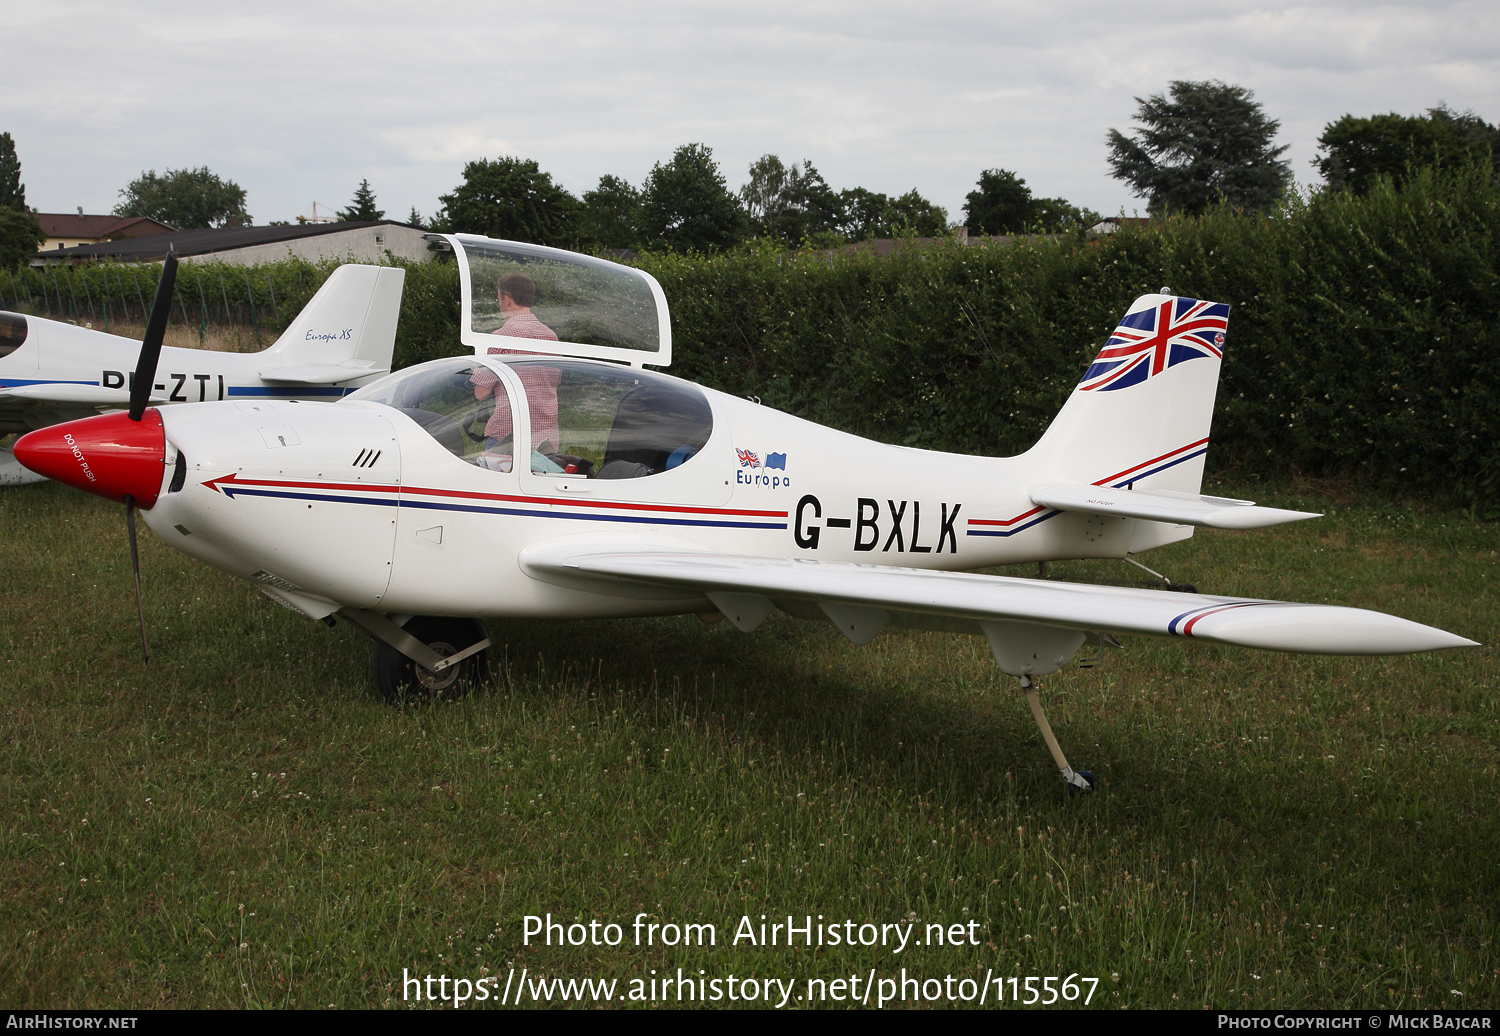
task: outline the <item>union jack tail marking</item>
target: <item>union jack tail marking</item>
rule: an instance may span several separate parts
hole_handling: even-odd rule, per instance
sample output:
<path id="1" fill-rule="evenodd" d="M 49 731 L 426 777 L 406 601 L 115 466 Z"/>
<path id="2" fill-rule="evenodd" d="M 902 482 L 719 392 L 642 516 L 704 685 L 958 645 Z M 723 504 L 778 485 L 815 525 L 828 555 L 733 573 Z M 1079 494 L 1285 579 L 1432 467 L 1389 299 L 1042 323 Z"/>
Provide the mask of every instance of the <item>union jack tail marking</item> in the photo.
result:
<path id="1" fill-rule="evenodd" d="M 1112 391 L 1141 383 L 1182 362 L 1203 357 L 1222 358 L 1229 305 L 1186 298 L 1170 298 L 1152 307 L 1127 314 L 1084 375 L 1078 387 L 1082 391 Z"/>

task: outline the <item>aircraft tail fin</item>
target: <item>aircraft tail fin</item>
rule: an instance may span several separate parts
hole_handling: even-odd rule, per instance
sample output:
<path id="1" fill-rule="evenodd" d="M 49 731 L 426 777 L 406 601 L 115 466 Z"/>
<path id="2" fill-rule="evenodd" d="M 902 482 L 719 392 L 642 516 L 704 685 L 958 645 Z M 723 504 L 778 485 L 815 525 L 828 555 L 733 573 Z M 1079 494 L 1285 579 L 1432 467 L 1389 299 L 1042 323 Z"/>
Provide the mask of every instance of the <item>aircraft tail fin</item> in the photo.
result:
<path id="1" fill-rule="evenodd" d="M 390 369 L 404 283 L 405 271 L 398 267 L 345 264 L 336 269 L 275 343 L 260 355 L 281 365 L 307 367 L 352 364 L 370 370 Z"/>
<path id="2" fill-rule="evenodd" d="M 1149 294 L 1136 299 L 1086 371 L 1046 433 L 1026 455 L 1038 462 L 1039 473 L 1067 482 L 1191 494 L 1199 494 L 1227 328 L 1229 304 L 1161 294 Z"/>

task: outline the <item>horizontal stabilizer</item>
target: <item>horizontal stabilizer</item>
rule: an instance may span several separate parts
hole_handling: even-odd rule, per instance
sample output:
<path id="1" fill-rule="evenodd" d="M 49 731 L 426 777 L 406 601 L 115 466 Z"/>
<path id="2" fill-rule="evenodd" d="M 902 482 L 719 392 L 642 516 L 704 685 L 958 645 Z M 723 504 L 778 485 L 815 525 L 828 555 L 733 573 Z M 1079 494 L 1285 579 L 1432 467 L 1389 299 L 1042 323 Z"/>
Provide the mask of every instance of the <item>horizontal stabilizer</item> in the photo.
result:
<path id="1" fill-rule="evenodd" d="M 22 399 L 37 403 L 80 404 L 95 406 L 112 406 L 129 407 L 129 392 L 124 388 L 108 388 L 97 385 L 60 382 L 17 386 L 0 390 L 0 399 Z M 167 396 L 152 396 L 149 403 L 167 403 Z"/>
<path id="2" fill-rule="evenodd" d="M 520 553 L 522 570 L 538 580 L 614 596 L 658 598 L 663 588 L 713 595 L 755 595 L 772 601 L 812 601 L 837 620 L 851 606 L 903 615 L 941 616 L 980 623 L 996 620 L 1017 620 L 1081 630 L 1185 637 L 1228 644 L 1301 653 L 1377 655 L 1396 654 L 1475 645 L 1463 637 L 1383 613 L 1354 608 L 1232 598 L 1132 588 L 796 559 L 701 553 L 690 550 L 664 550 L 655 544 L 603 544 L 570 537 L 536 544 Z"/>
<path id="3" fill-rule="evenodd" d="M 258 376 L 267 381 L 314 385 L 324 385 L 348 381 L 370 376 L 389 373 L 389 366 L 381 367 L 369 361 L 355 360 L 334 364 L 271 367 L 258 370 Z"/>
<path id="4" fill-rule="evenodd" d="M 1322 516 L 1316 513 L 1261 507 L 1250 501 L 1158 491 L 1138 491 L 1080 484 L 1053 484 L 1030 491 L 1033 503 L 1058 510 L 1136 518 L 1176 524 L 1240 530 L 1266 527 Z"/>

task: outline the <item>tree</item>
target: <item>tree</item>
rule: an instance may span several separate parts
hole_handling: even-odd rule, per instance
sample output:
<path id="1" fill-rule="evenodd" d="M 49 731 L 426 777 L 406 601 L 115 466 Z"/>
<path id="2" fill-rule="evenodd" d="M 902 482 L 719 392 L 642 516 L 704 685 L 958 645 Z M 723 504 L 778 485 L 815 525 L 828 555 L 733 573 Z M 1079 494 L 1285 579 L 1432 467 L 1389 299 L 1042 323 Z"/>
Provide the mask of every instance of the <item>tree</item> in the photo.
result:
<path id="1" fill-rule="evenodd" d="M 1467 160 L 1489 161 L 1500 140 L 1500 130 L 1471 112 L 1459 114 L 1440 104 L 1425 116 L 1403 116 L 1395 113 L 1359 118 L 1349 115 L 1327 125 L 1318 143 L 1322 155 L 1313 162 L 1330 187 L 1365 194 L 1380 175 L 1400 181 L 1416 168 Z"/>
<path id="2" fill-rule="evenodd" d="M 1034 198 L 1024 179 L 1007 170 L 993 169 L 981 172 L 976 191 L 968 193 L 965 207 L 966 221 L 970 233 L 988 235 L 1025 233 L 1030 232 L 1054 233 L 1099 222 L 1097 214 L 1082 209 L 1061 198 Z"/>
<path id="3" fill-rule="evenodd" d="M 679 147 L 668 164 L 656 163 L 648 175 L 642 191 L 641 229 L 644 239 L 683 251 L 711 251 L 733 247 L 746 237 L 748 221 L 738 200 L 728 189 L 708 146 L 696 143 Z"/>
<path id="4" fill-rule="evenodd" d="M 420 212 L 412 205 L 407 221 L 409 225 L 419 229 L 427 229 Z"/>
<path id="5" fill-rule="evenodd" d="M 883 193 L 872 192 L 862 187 L 841 190 L 838 196 L 839 206 L 844 220 L 840 228 L 846 238 L 857 241 L 891 236 L 889 219 L 890 199 Z"/>
<path id="6" fill-rule="evenodd" d="M 619 177 L 608 174 L 601 176 L 597 188 L 582 195 L 583 210 L 580 225 L 580 239 L 604 248 L 620 249 L 635 247 L 640 241 L 641 194 L 633 185 Z"/>
<path id="7" fill-rule="evenodd" d="M 1088 228 L 1099 222 L 1102 217 L 1091 210 L 1074 205 L 1062 198 L 1041 198 L 1033 200 L 1034 217 L 1032 225 L 1035 230 L 1045 233 L 1055 233 L 1078 227 Z"/>
<path id="8" fill-rule="evenodd" d="M 345 222 L 368 221 L 376 221 L 384 218 L 384 211 L 376 208 L 376 198 L 367 179 L 363 179 L 355 192 L 348 209 L 337 212 L 338 219 Z"/>
<path id="9" fill-rule="evenodd" d="M 248 226 L 253 221 L 245 209 L 246 192 L 232 181 L 224 180 L 203 167 L 198 169 L 168 170 L 163 174 L 147 171 L 119 192 L 123 200 L 114 209 L 114 215 L 149 217 L 179 229 L 201 229 L 228 225 L 232 220 Z"/>
<path id="10" fill-rule="evenodd" d="M 1221 199 L 1232 206 L 1254 210 L 1273 204 L 1291 185 L 1290 165 L 1279 157 L 1289 146 L 1271 147 L 1279 123 L 1266 117 L 1250 90 L 1218 81 L 1199 82 L 1173 81 L 1170 86 L 1171 100 L 1158 93 L 1144 100 L 1137 97 L 1139 127 L 1129 138 L 1112 128 L 1107 135 L 1113 176 L 1129 183 L 1137 194 L 1148 199 L 1148 210 L 1154 214 L 1179 213 L 1198 215 Z"/>
<path id="11" fill-rule="evenodd" d="M 21 181 L 21 168 L 11 134 L 0 132 L 0 269 L 13 270 L 24 264 L 31 253 L 35 252 L 47 238 L 38 221 L 26 206 L 24 186 Z"/>
<path id="12" fill-rule="evenodd" d="M 841 222 L 840 229 L 846 238 L 857 241 L 878 238 L 889 238 L 905 234 L 928 237 L 940 236 L 947 231 L 947 214 L 945 209 L 927 200 L 914 189 L 894 199 L 884 194 L 858 187 L 840 191 L 837 197 Z"/>
<path id="13" fill-rule="evenodd" d="M 0 133 L 0 208 L 10 209 L 20 213 L 28 211 L 25 199 L 25 188 L 21 181 L 21 168 L 13 140 L 9 132 Z"/>
<path id="14" fill-rule="evenodd" d="M 776 155 L 766 154 L 749 167 L 749 180 L 739 193 L 750 220 L 762 234 L 797 244 L 811 236 L 836 231 L 845 220 L 840 200 L 809 160 L 786 167 Z"/>
<path id="15" fill-rule="evenodd" d="M 466 233 L 553 246 L 564 246 L 573 243 L 580 206 L 577 199 L 552 181 L 551 175 L 540 170 L 537 161 L 507 157 L 494 160 L 478 160 L 467 164 L 463 171 L 463 181 L 451 194 L 440 196 L 442 207 L 433 221 L 433 227 L 456 233 Z"/>
<path id="16" fill-rule="evenodd" d="M 890 218 L 891 236 L 906 234 L 922 237 L 937 237 L 947 232 L 947 214 L 945 209 L 929 201 L 913 189 L 905 194 L 892 200 L 890 204 Z"/>
<path id="17" fill-rule="evenodd" d="M 0 269 L 11 271 L 23 265 L 31 254 L 38 250 L 47 238 L 36 217 L 28 211 L 0 207 Z"/>
<path id="18" fill-rule="evenodd" d="M 767 153 L 749 166 L 749 181 L 740 189 L 740 198 L 745 208 L 748 218 L 764 232 L 769 233 L 772 224 L 788 204 L 785 196 L 790 176 L 797 169 L 794 162 L 792 171 L 788 170 L 778 156 Z"/>
<path id="19" fill-rule="evenodd" d="M 830 187 L 809 160 L 804 159 L 800 172 L 795 163 L 792 167 L 792 181 L 788 187 L 787 198 L 795 223 L 796 237 L 788 235 L 788 240 L 803 240 L 837 233 L 847 218 L 839 196 Z"/>
<path id="20" fill-rule="evenodd" d="M 1035 221 L 1035 202 L 1025 180 L 1010 171 L 998 168 L 982 171 L 977 184 L 977 190 L 967 195 L 964 211 L 967 227 L 972 235 L 993 235 L 1024 233 Z"/>

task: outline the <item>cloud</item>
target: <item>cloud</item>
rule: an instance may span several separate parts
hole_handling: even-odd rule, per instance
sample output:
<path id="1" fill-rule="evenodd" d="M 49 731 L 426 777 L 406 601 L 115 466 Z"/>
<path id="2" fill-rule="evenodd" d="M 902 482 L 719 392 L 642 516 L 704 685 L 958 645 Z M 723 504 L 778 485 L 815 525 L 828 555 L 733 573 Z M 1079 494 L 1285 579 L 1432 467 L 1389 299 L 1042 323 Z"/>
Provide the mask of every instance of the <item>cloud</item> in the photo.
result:
<path id="1" fill-rule="evenodd" d="M 710 5 L 679 0 L 642 4 L 460 0 L 414 7 L 383 0 L 313 4 L 266 0 L 256 5 L 55 1 L 0 9 L 0 124 L 17 137 L 30 197 L 43 207 L 108 209 L 118 188 L 143 169 L 205 165 L 247 187 L 257 219 L 289 218 L 315 197 L 345 197 L 367 176 L 387 211 L 428 210 L 458 182 L 464 162 L 509 153 L 532 159 L 577 193 L 608 172 L 637 182 L 683 142 L 710 144 L 733 186 L 761 153 L 813 161 L 833 186 L 900 192 L 915 187 L 957 216 L 981 169 L 1011 167 L 1037 191 L 1109 211 L 1139 206 L 1106 167 L 1104 134 L 1130 125 L 1137 96 L 1164 91 L 1172 79 L 1220 79 L 1249 87 L 1280 125 L 1296 170 L 1306 179 L 1322 126 L 1347 112 L 1420 111 L 1440 101 L 1500 119 L 1500 18 L 1491 2 L 1361 4 L 1348 0 L 1282 5 L 1203 0 L 1126 5 L 1090 0 L 1063 2 L 844 3 L 731 0 Z"/>

